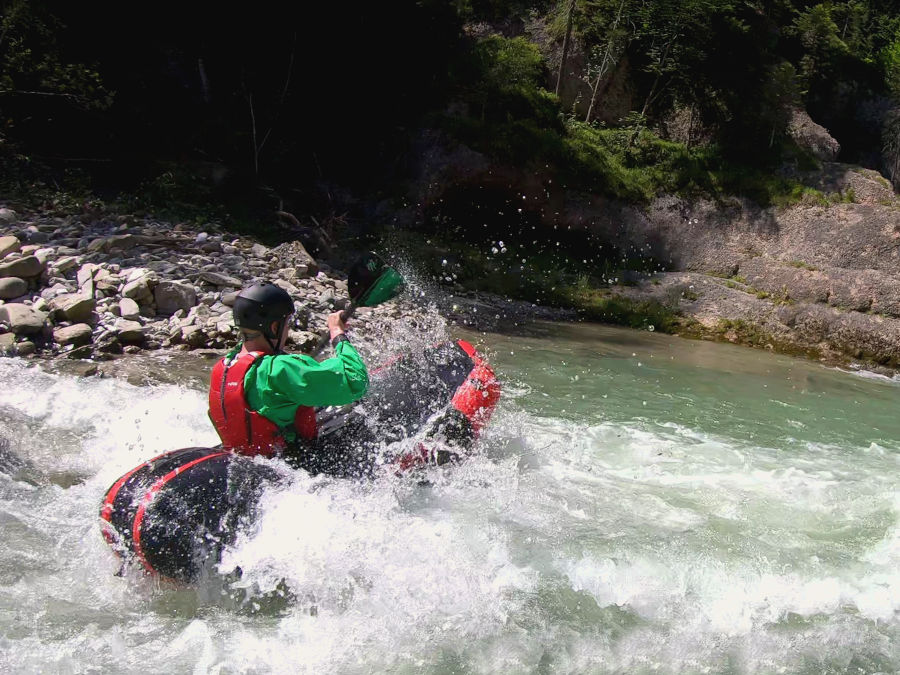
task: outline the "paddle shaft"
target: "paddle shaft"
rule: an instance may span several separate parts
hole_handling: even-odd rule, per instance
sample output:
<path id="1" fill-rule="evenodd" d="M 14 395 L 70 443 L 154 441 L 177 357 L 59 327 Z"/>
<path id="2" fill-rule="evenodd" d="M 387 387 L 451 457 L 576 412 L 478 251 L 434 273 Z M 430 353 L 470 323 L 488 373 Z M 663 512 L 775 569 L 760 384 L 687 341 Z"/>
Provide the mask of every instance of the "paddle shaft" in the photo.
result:
<path id="1" fill-rule="evenodd" d="M 310 355 L 314 356 L 318 355 L 329 343 L 331 338 L 329 329 L 326 329 L 320 336 L 319 340 Z M 341 320 L 346 323 L 356 311 L 357 305 L 351 301 L 347 307 L 341 312 Z"/>

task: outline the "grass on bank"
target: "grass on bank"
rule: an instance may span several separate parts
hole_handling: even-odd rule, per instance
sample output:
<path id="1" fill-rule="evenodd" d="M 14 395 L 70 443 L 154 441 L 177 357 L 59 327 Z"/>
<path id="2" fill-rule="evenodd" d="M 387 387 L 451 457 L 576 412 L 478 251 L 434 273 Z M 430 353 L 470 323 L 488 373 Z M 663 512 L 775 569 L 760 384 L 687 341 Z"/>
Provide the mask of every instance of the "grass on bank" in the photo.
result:
<path id="1" fill-rule="evenodd" d="M 428 284 L 443 287 L 449 292 L 487 292 L 544 306 L 574 309 L 582 319 L 642 329 L 676 332 L 683 326 L 683 319 L 676 311 L 656 301 L 632 301 L 615 291 L 629 284 L 630 280 L 648 273 L 624 270 L 621 266 L 621 259 L 613 255 L 602 261 L 587 263 L 577 258 L 578 252 L 566 248 L 546 247 L 539 249 L 510 245 L 504 252 L 489 242 L 478 244 L 437 234 L 392 229 L 384 234 L 384 246 L 409 264 L 418 278 Z M 625 261 L 633 268 L 639 266 L 637 260 Z M 645 265 L 651 268 L 656 264 L 650 260 L 644 260 Z"/>

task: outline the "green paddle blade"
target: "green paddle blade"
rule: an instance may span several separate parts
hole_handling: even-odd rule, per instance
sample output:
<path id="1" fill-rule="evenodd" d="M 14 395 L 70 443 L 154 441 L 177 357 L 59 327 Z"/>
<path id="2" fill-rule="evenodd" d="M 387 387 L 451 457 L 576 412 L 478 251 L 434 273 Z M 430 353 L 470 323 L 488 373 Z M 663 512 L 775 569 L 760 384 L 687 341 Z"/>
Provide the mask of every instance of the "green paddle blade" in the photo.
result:
<path id="1" fill-rule="evenodd" d="M 370 252 L 353 266 L 348 273 L 348 289 L 353 303 L 358 306 L 372 307 L 395 297 L 402 289 L 404 280 L 400 274 L 376 254 Z"/>
<path id="2" fill-rule="evenodd" d="M 391 267 L 386 267 L 374 283 L 360 298 L 357 303 L 359 306 L 372 307 L 391 299 L 397 296 L 402 289 L 403 285 L 403 278 L 396 270 Z"/>

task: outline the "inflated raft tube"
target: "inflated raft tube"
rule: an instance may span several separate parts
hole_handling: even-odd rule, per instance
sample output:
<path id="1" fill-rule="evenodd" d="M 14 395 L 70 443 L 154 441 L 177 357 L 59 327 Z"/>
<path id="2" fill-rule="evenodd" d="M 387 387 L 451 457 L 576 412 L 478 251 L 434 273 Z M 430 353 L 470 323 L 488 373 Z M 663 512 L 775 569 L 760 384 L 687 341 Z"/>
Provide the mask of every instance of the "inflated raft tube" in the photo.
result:
<path id="1" fill-rule="evenodd" d="M 212 448 L 193 447 L 170 451 L 139 465 L 114 482 L 104 497 L 100 511 L 102 535 L 124 562 L 137 564 L 145 571 L 177 582 L 193 582 L 219 561 L 223 549 L 233 542 L 240 531 L 255 522 L 257 504 L 264 489 L 284 476 L 269 460 L 230 453 L 220 446 Z M 393 441 L 420 437 L 414 448 L 392 458 L 392 466 L 399 472 L 427 463 L 440 463 L 464 454 L 488 421 L 500 396 L 500 386 L 491 368 L 468 342 L 460 340 L 431 346 L 420 360 L 401 356 L 371 373 L 370 391 L 360 403 L 344 410 L 320 410 L 320 444 L 283 457 L 288 463 L 311 472 L 355 477 L 374 474 L 377 451 Z"/>

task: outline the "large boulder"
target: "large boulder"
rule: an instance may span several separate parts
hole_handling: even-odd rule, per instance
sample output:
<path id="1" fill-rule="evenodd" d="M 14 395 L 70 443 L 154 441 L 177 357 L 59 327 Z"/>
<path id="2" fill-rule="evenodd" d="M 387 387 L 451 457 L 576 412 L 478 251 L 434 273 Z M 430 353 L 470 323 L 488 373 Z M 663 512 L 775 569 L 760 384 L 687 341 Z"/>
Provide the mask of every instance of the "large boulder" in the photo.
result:
<path id="1" fill-rule="evenodd" d="M 833 138 L 825 128 L 813 121 L 805 110 L 795 107 L 791 112 L 791 118 L 788 128 L 788 132 L 792 139 L 802 148 L 807 150 L 817 158 L 824 161 L 835 161 L 840 151 L 840 145 L 837 140 Z"/>
<path id="2" fill-rule="evenodd" d="M 169 316 L 181 309 L 188 311 L 197 303 L 196 291 L 190 283 L 170 280 L 161 280 L 155 288 L 154 295 L 158 314 Z"/>
<path id="3" fill-rule="evenodd" d="M 0 278 L 7 277 L 31 278 L 39 276 L 44 271 L 44 265 L 36 256 L 30 255 L 17 259 L 0 263 Z"/>
<path id="4" fill-rule="evenodd" d="M 7 300 L 22 297 L 27 291 L 27 284 L 22 278 L 15 277 L 0 278 L 0 299 Z"/>
<path id="5" fill-rule="evenodd" d="M 26 305 L 18 303 L 10 303 L 0 306 L 0 320 L 8 323 L 11 331 L 17 335 L 30 334 L 38 333 L 42 331 L 46 317 L 44 313 L 36 310 Z"/>

